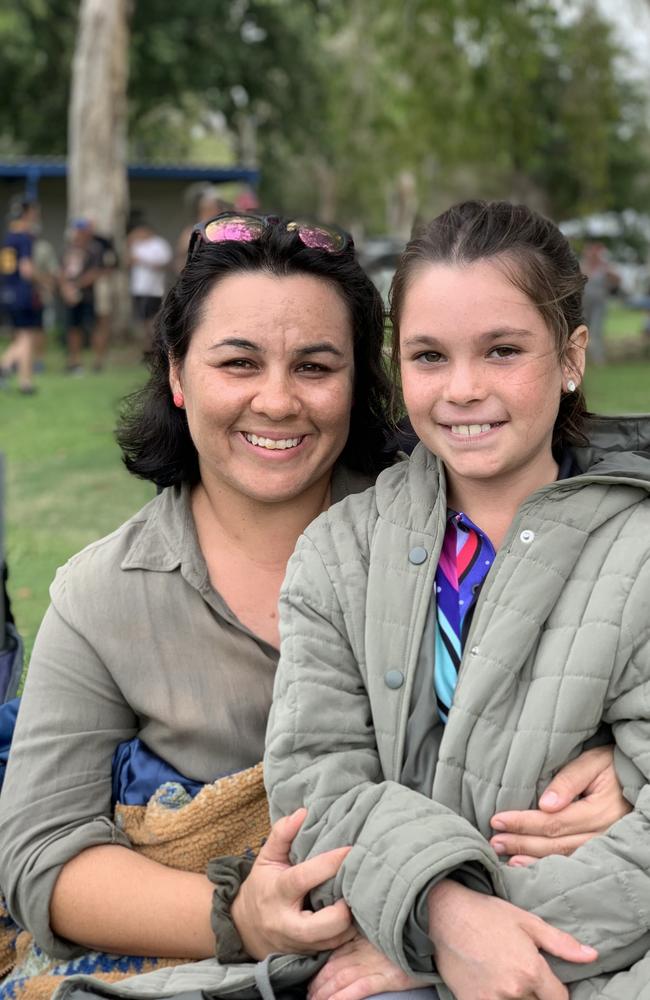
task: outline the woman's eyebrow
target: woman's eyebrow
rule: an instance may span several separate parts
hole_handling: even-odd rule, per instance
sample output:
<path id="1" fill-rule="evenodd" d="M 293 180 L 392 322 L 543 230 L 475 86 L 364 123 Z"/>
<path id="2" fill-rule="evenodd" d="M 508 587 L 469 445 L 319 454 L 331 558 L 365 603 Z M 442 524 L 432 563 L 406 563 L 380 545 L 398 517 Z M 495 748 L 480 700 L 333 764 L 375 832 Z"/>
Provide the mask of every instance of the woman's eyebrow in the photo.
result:
<path id="1" fill-rule="evenodd" d="M 240 349 L 254 351 L 263 351 L 263 348 L 249 340 L 237 338 L 227 338 L 225 339 L 214 343 L 210 346 L 209 350 L 217 349 L 223 347 L 234 347 Z"/>
<path id="2" fill-rule="evenodd" d="M 307 345 L 303 347 L 297 348 L 293 352 L 295 356 L 303 356 L 321 353 L 329 353 L 339 357 L 344 357 L 343 353 L 340 349 L 336 347 L 330 342 L 320 342 L 311 345 Z"/>

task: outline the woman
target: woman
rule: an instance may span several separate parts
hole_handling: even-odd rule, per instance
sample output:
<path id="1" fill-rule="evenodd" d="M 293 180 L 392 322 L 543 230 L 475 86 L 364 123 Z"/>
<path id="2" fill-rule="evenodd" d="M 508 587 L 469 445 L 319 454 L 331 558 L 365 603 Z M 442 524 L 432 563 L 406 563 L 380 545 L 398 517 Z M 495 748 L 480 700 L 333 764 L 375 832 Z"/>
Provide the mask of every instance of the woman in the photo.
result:
<path id="1" fill-rule="evenodd" d="M 163 867 L 129 850 L 129 841 L 111 820 L 111 761 L 117 746 L 136 737 L 182 775 L 202 784 L 260 762 L 278 647 L 276 603 L 286 564 L 300 531 L 334 500 L 367 487 L 392 457 L 385 452 L 384 416 L 389 384 L 382 365 L 383 315 L 380 297 L 357 263 L 349 238 L 338 231 L 224 217 L 196 230 L 187 266 L 167 298 L 158 320 L 150 383 L 134 400 L 119 435 L 129 470 L 169 488 L 113 534 L 78 554 L 59 572 L 33 654 L 2 796 L 0 878 L 11 912 L 47 952 L 65 956 L 77 945 L 128 954 L 203 958 L 215 953 L 210 918 L 213 886 L 206 876 Z M 346 936 L 350 918 L 341 904 L 321 923 L 313 920 L 313 939 L 330 944 Z M 303 927 L 287 906 L 288 951 L 298 944 L 291 920 Z"/>
<path id="2" fill-rule="evenodd" d="M 279 643 L 276 604 L 287 561 L 299 534 L 329 504 L 370 485 L 379 470 L 393 459 L 383 443 L 388 385 L 382 364 L 383 318 L 381 299 L 355 260 L 350 238 L 338 230 L 224 214 L 196 228 L 186 266 L 158 316 L 150 382 L 133 400 L 119 435 L 129 470 L 167 489 L 113 534 L 84 550 L 59 572 L 32 659 L 3 794 L 0 821 L 0 879 L 12 913 L 48 953 L 67 957 L 83 947 L 132 955 L 206 957 L 214 954 L 215 938 L 211 924 L 212 884 L 204 875 L 166 867 L 128 849 L 131 842 L 112 817 L 111 772 L 164 761 L 188 787 L 250 768 L 260 761 Z M 261 954 L 328 949 L 350 937 L 350 912 L 341 901 L 317 915 L 301 909 L 304 892 L 333 875 L 346 851 L 336 850 L 291 871 L 287 851 L 305 813 L 300 811 L 277 824 L 234 909 L 235 924 L 245 935 L 254 923 Z M 581 816 L 578 831 L 598 829 L 600 800 L 596 792 L 589 822 Z M 572 798 L 606 765 L 589 760 Z M 606 796 L 618 816 L 620 807 L 614 794 Z"/>
<path id="3" fill-rule="evenodd" d="M 392 316 L 406 409 L 421 442 L 408 463 L 383 472 L 373 490 L 342 502 L 308 529 L 290 562 L 281 600 L 282 652 L 268 734 L 265 774 L 273 819 L 304 803 L 309 815 L 292 847 L 295 861 L 345 843 L 353 845 L 334 881 L 315 895 L 320 903 L 344 897 L 369 944 L 344 945 L 311 987 L 312 998 L 362 996 L 379 951 L 424 982 L 438 982 L 441 996 L 550 998 L 577 997 L 637 997 L 648 981 L 646 908 L 650 902 L 649 759 L 650 467 L 647 418 L 587 420 L 581 386 L 588 333 L 581 315 L 582 274 L 565 239 L 553 224 L 521 206 L 469 202 L 442 214 L 409 243 L 392 284 Z M 529 867 L 506 868 L 489 842 L 494 811 L 529 808 L 551 775 L 584 747 L 605 722 L 613 727 L 620 773 L 634 811 L 569 857 L 548 857 Z"/>

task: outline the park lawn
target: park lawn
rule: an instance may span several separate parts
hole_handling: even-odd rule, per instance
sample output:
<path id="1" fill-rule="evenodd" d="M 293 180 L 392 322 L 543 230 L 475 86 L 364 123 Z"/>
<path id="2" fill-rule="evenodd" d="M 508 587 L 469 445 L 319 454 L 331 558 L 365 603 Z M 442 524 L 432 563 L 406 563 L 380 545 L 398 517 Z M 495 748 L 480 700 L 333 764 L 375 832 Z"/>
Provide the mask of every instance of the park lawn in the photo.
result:
<path id="1" fill-rule="evenodd" d="M 105 373 L 77 378 L 60 374 L 61 362 L 57 355 L 49 361 L 52 371 L 38 378 L 39 394 L 33 397 L 21 397 L 12 389 L 0 393 L 0 448 L 6 458 L 5 544 L 10 574 L 9 588 L 14 614 L 29 655 L 39 623 L 48 603 L 48 589 L 57 567 L 86 544 L 114 529 L 156 493 L 153 486 L 129 475 L 121 464 L 119 450 L 113 437 L 119 400 L 144 380 L 144 371 L 139 364 L 112 368 Z"/>
<path id="2" fill-rule="evenodd" d="M 9 588 L 14 612 L 29 655 L 39 623 L 48 603 L 48 587 L 57 567 L 88 543 L 113 530 L 154 495 L 154 486 L 131 477 L 123 468 L 113 435 L 120 398 L 141 384 L 146 374 L 137 363 L 113 364 L 105 373 L 77 378 L 63 375 L 61 356 L 52 352 L 48 359 L 48 373 L 38 378 L 39 394 L 33 397 L 19 397 L 13 388 L 0 393 L 0 450 L 5 453 L 7 464 L 5 534 L 10 576 Z M 594 369 L 585 379 L 589 408 L 600 413 L 650 412 L 650 360 Z M 639 313 L 626 314 L 618 307 L 610 316 L 619 331 L 639 328 Z"/>

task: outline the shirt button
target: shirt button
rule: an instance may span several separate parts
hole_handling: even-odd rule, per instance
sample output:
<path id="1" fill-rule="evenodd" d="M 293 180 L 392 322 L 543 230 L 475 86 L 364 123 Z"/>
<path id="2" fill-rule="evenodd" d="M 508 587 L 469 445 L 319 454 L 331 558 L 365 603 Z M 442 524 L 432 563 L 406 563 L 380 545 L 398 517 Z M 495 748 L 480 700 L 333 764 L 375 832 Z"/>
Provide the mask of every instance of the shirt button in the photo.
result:
<path id="1" fill-rule="evenodd" d="M 522 543 L 527 544 L 532 543 L 535 538 L 535 534 L 532 530 L 526 529 L 520 533 L 520 539 Z"/>
<path id="2" fill-rule="evenodd" d="M 477 646 L 473 646 L 470 651 L 471 655 L 478 655 L 479 651 L 479 647 Z"/>
<path id="3" fill-rule="evenodd" d="M 428 557 L 428 553 L 426 549 L 420 546 L 416 546 L 410 550 L 408 558 L 413 565 L 420 565 L 425 562 Z"/>
<path id="4" fill-rule="evenodd" d="M 401 687 L 404 681 L 404 676 L 401 671 L 394 669 L 395 670 L 390 670 L 385 673 L 385 682 L 387 687 L 391 689 L 397 689 Z"/>

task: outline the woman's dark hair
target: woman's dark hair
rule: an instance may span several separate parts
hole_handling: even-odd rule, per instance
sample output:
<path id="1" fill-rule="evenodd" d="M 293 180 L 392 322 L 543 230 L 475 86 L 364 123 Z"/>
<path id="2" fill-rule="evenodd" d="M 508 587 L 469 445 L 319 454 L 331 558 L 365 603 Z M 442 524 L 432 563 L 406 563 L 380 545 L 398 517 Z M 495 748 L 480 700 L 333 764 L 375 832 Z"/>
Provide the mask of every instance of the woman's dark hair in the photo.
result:
<path id="1" fill-rule="evenodd" d="M 416 232 L 402 254 L 393 279 L 390 296 L 390 315 L 393 327 L 391 370 L 394 386 L 399 385 L 399 330 L 405 295 L 414 276 L 427 264 L 467 265 L 475 262 L 489 260 L 501 269 L 507 278 L 533 302 L 555 339 L 559 358 L 564 361 L 570 336 L 584 321 L 581 295 L 587 278 L 581 273 L 579 263 L 567 240 L 554 223 L 527 207 L 506 202 L 467 201 L 452 207 Z M 553 436 L 553 448 L 559 451 L 566 445 L 584 445 L 586 441 L 583 430 L 585 419 L 588 415 L 582 390 L 579 386 L 574 392 L 562 394 Z M 398 406 L 398 394 L 394 394 L 393 409 Z"/>
<path id="2" fill-rule="evenodd" d="M 353 400 L 349 434 L 341 459 L 349 468 L 374 475 L 391 462 L 391 456 L 386 450 L 390 385 L 383 358 L 384 312 L 381 296 L 358 263 L 352 248 L 334 254 L 304 246 L 296 232 L 288 232 L 281 223 L 268 226 L 260 238 L 252 242 L 225 242 L 211 245 L 199 244 L 165 299 L 155 321 L 152 348 L 148 360 L 151 375 L 145 386 L 124 401 L 117 433 L 127 470 L 162 487 L 184 482 L 195 483 L 199 478 L 198 456 L 189 432 L 185 411 L 174 407 L 169 382 L 170 363 L 183 364 L 194 330 L 200 322 L 206 297 L 219 280 L 235 273 L 263 272 L 280 277 L 299 274 L 314 276 L 330 284 L 347 304 L 353 332 L 354 366 Z"/>

